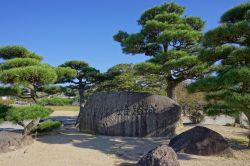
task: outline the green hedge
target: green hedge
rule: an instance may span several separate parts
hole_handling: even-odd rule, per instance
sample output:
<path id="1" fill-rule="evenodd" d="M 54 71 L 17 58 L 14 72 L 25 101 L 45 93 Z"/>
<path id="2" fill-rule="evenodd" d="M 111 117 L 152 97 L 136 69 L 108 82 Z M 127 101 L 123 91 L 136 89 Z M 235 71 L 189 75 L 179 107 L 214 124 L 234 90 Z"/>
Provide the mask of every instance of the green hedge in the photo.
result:
<path id="1" fill-rule="evenodd" d="M 70 99 L 64 98 L 54 97 L 52 98 L 44 98 L 40 100 L 39 100 L 38 104 L 45 106 L 61 106 L 70 105 L 74 102 Z"/>

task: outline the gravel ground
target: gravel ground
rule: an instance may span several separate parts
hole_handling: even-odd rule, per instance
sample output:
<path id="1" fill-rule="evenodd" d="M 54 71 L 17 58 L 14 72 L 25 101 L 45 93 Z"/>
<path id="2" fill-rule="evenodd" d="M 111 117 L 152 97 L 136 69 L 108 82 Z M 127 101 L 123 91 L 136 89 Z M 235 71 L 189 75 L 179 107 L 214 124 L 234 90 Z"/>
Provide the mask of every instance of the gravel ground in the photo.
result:
<path id="1" fill-rule="evenodd" d="M 168 144 L 169 140 L 163 137 L 159 138 L 145 138 L 113 137 L 94 135 L 79 133 L 77 129 L 68 127 L 65 127 L 58 132 L 39 137 L 32 145 L 12 152 L 4 153 L 0 154 L 0 165 L 9 166 L 27 166 L 31 165 L 42 166 L 78 166 L 82 165 L 87 166 L 122 166 L 134 164 L 144 154 L 153 148 L 162 144 Z M 183 154 L 178 154 L 178 158 L 181 165 L 186 166 L 215 166 L 213 165 L 222 166 L 250 166 L 250 150 L 245 149 L 245 145 L 238 146 L 238 144 L 233 144 L 235 157 L 209 156 L 208 157 Z M 239 140 L 244 143 L 246 143 L 246 135 L 248 130 L 240 128 L 214 125 L 203 125 L 222 134 L 226 138 L 229 140 Z M 52 117 L 61 117 L 71 119 L 77 116 L 77 112 L 60 111 L 53 113 Z M 194 127 L 192 124 L 178 129 L 177 133 L 180 133 Z"/>

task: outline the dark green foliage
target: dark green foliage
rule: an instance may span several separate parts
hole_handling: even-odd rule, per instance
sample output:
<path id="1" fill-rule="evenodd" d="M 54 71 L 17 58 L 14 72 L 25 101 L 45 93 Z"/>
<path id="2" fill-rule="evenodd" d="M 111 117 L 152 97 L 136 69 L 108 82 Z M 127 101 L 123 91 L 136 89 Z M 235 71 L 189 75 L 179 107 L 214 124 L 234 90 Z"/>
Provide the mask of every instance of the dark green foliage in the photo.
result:
<path id="1" fill-rule="evenodd" d="M 48 132 L 52 131 L 61 127 L 62 123 L 61 121 L 48 120 L 46 121 L 45 121 L 39 124 L 37 131 L 41 133 L 42 132 Z"/>
<path id="2" fill-rule="evenodd" d="M 55 68 L 56 73 L 58 77 L 57 76 L 57 81 L 58 83 L 69 82 L 73 80 L 76 76 L 77 72 L 73 69 L 73 70 L 69 67 L 59 67 Z"/>
<path id="3" fill-rule="evenodd" d="M 80 111 L 83 107 L 85 91 L 95 84 L 105 78 L 103 76 L 100 72 L 100 71 L 94 68 L 89 66 L 89 64 L 83 61 L 73 60 L 72 61 L 68 61 L 58 67 L 58 69 L 65 68 L 69 68 L 75 71 L 77 73 L 74 75 L 68 75 L 62 74 L 63 76 L 64 77 L 59 77 L 58 82 L 59 83 L 68 83 L 69 85 L 68 87 L 73 89 L 77 89 L 79 95 Z M 59 72 L 63 73 L 63 71 L 61 71 Z M 71 92 L 69 91 L 68 91 L 69 93 Z"/>
<path id="4" fill-rule="evenodd" d="M 25 135 L 29 135 L 36 131 L 39 124 L 40 118 L 44 118 L 48 116 L 53 112 L 51 109 L 47 108 L 37 105 L 32 105 L 34 106 L 26 106 L 14 107 L 0 106 L 0 121 L 10 121 L 22 126 L 23 128 L 24 126 L 23 134 Z"/>
<path id="5" fill-rule="evenodd" d="M 237 6 L 229 10 L 221 16 L 221 22 L 224 23 L 235 23 L 239 21 L 241 21 L 247 19 L 248 19 L 249 14 L 248 13 L 250 9 L 250 5 L 249 5 L 250 3 L 244 3 L 242 4 Z"/>
<path id="6" fill-rule="evenodd" d="M 4 122 L 6 118 L 6 115 L 8 111 L 11 107 L 6 105 L 0 104 L 0 123 Z"/>
<path id="7" fill-rule="evenodd" d="M 8 95 L 17 96 L 23 98 L 32 98 L 36 103 L 36 98 L 38 98 L 37 92 L 38 88 L 39 88 L 47 84 L 49 84 L 54 83 L 57 79 L 57 75 L 55 71 L 51 66 L 46 64 L 42 64 L 39 60 L 28 58 L 15 58 L 4 61 L 0 66 L 1 70 L 0 75 L 0 79 L 2 84 L 11 85 L 8 87 L 2 87 L 0 90 L 0 94 L 3 95 Z"/>
<path id="8" fill-rule="evenodd" d="M 11 59 L 7 61 L 4 63 L 0 64 L 0 70 L 7 70 L 13 68 L 21 67 L 32 66 L 40 65 L 40 61 L 36 59 L 26 58 L 15 58 Z"/>
<path id="9" fill-rule="evenodd" d="M 57 82 L 66 83 L 70 83 L 77 84 L 82 83 L 88 85 L 86 84 L 91 84 L 91 82 L 94 82 L 98 80 L 98 78 L 101 78 L 101 74 L 100 71 L 94 68 L 89 66 L 86 62 L 82 61 L 72 60 L 74 61 L 68 61 L 58 67 L 58 69 L 66 68 L 70 68 L 76 71 L 77 74 L 75 75 L 74 76 L 72 72 L 72 75 L 64 75 L 64 77 L 59 78 L 59 81 Z M 63 73 L 63 71 L 58 71 L 58 73 L 61 72 Z M 76 81 L 77 78 L 78 82 L 74 82 Z"/>
<path id="10" fill-rule="evenodd" d="M 206 108 L 206 112 L 212 115 L 223 114 L 236 115 L 240 112 L 244 112 L 250 120 L 250 36 L 249 19 L 250 3 L 245 3 L 228 10 L 221 18 L 221 26 L 209 31 L 205 34 L 203 43 L 205 47 L 199 58 L 203 61 L 208 61 L 213 72 L 215 73 L 208 75 L 201 79 L 200 79 L 189 86 L 189 91 L 193 92 L 198 91 L 202 91 L 206 92 L 206 98 L 209 102 Z"/>
<path id="11" fill-rule="evenodd" d="M 70 97 L 76 97 L 77 95 L 77 90 L 73 88 L 70 87 L 72 86 L 69 86 L 64 89 L 63 90 L 64 95 Z"/>
<path id="12" fill-rule="evenodd" d="M 6 120 L 11 121 L 17 123 L 17 124 L 22 123 L 26 120 L 32 120 L 40 118 L 44 118 L 50 115 L 53 111 L 51 109 L 47 108 L 38 105 L 34 105 L 32 106 L 27 106 L 13 107 L 9 109 L 6 115 Z"/>
<path id="13" fill-rule="evenodd" d="M 0 75 L 0 79 L 2 83 L 9 84 L 16 84 L 20 83 L 22 84 L 31 83 L 34 85 L 43 85 L 51 83 L 54 83 L 57 79 L 57 75 L 53 68 L 47 65 L 38 65 L 34 66 L 29 66 L 23 67 L 13 68 L 6 70 L 1 71 Z"/>
<path id="14" fill-rule="evenodd" d="M 45 106 L 61 106 L 70 105 L 74 102 L 70 99 L 66 98 L 53 97 L 51 98 L 43 98 L 38 101 L 38 104 Z"/>
<path id="15" fill-rule="evenodd" d="M 151 20 L 163 13 L 164 14 L 172 13 L 175 14 L 179 15 L 183 14 L 183 13 L 185 9 L 185 8 L 174 3 L 164 3 L 164 4 L 160 6 L 156 6 L 144 12 L 141 16 L 138 22 L 140 25 L 144 25 L 148 20 Z M 168 20 L 167 18 L 166 20 Z"/>
<path id="16" fill-rule="evenodd" d="M 38 89 L 40 91 L 38 92 L 43 92 L 50 95 L 59 94 L 64 92 L 65 90 L 66 92 L 66 87 L 51 85 L 53 86 L 47 85 L 45 86 L 43 86 Z"/>
<path id="17" fill-rule="evenodd" d="M 14 96 L 21 93 L 21 89 L 19 87 L 15 86 L 10 86 L 6 87 L 0 87 L 0 96 Z"/>
<path id="18" fill-rule="evenodd" d="M 4 59 L 21 58 L 31 58 L 39 60 L 42 60 L 42 57 L 37 55 L 36 54 L 29 51 L 25 48 L 24 47 L 15 45 L 16 46 L 8 46 L 0 47 L 0 58 Z"/>
<path id="19" fill-rule="evenodd" d="M 78 71 L 83 69 L 90 66 L 89 65 L 89 64 L 83 61 L 75 60 L 70 60 L 72 61 L 67 61 L 62 65 L 60 66 L 63 67 L 68 67 L 74 69 Z"/>
<path id="20" fill-rule="evenodd" d="M 164 80 L 168 82 L 166 90 L 168 97 L 175 99 L 175 89 L 178 84 L 187 79 L 190 79 L 198 77 L 207 69 L 207 65 L 198 59 L 199 49 L 198 49 L 202 36 L 202 30 L 205 23 L 198 17 L 193 17 L 183 16 L 184 9 L 185 8 L 174 3 L 164 3 L 163 5 L 157 6 L 145 11 L 141 16 L 138 22 L 142 29 L 137 33 L 129 34 L 126 32 L 120 31 L 114 36 L 114 40 L 118 41 L 121 45 L 123 52 L 129 54 L 143 54 L 154 57 L 147 62 L 141 64 L 137 67 L 144 71 L 147 70 L 146 74 L 152 74 L 159 73 Z"/>
<path id="21" fill-rule="evenodd" d="M 158 74 L 152 74 L 152 73 L 144 75 L 141 73 L 145 71 L 141 69 L 141 67 L 146 70 L 155 65 L 150 63 L 150 67 L 149 65 L 148 68 L 144 67 L 143 68 L 141 64 L 136 65 L 130 64 L 119 64 L 114 66 L 108 70 L 104 75 L 113 79 L 108 79 L 98 84 L 97 91 L 126 91 L 145 92 L 150 92 L 158 94 L 165 95 L 164 88 L 165 86 L 166 88 L 166 82 L 164 82 Z"/>
<path id="22" fill-rule="evenodd" d="M 68 68 L 56 68 L 56 69 L 51 66 L 47 64 L 43 64 L 41 61 L 42 58 L 37 56 L 36 57 L 34 53 L 30 53 L 26 48 L 19 46 L 8 46 L 0 48 L 0 55 L 5 61 L 0 64 L 0 82 L 7 85 L 11 87 L 0 87 L 0 95 L 8 95 L 17 96 L 20 98 L 27 98 L 25 99 L 31 98 L 35 103 L 39 97 L 38 92 L 39 90 L 43 90 L 43 86 L 48 86 L 48 84 L 52 84 L 61 79 L 65 77 L 74 77 L 76 74 L 75 70 Z M 47 87 L 47 92 L 55 93 L 55 88 L 53 92 L 48 90 Z"/>

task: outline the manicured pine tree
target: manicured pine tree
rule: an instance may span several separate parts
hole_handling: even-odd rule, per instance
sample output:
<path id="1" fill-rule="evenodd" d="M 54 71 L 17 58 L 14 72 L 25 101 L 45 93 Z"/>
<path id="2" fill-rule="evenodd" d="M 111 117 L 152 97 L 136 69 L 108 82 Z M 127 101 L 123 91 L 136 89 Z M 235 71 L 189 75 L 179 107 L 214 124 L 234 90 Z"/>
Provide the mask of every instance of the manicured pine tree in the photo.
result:
<path id="1" fill-rule="evenodd" d="M 198 80 L 189 86 L 189 90 L 192 92 L 197 91 L 202 91 L 206 92 L 206 98 L 209 102 L 206 108 L 207 113 L 213 115 L 222 114 L 237 115 L 241 112 L 244 112 L 250 121 L 250 3 L 244 3 L 229 10 L 223 14 L 220 21 L 221 25 L 214 29 L 207 32 L 205 35 L 203 44 L 205 48 L 200 55 L 200 59 L 209 63 L 211 71 L 217 71 L 212 74 L 208 75 L 203 78 Z M 250 148 L 250 141 L 248 146 Z"/>
<path id="2" fill-rule="evenodd" d="M 198 48 L 202 35 L 202 29 L 205 23 L 198 17 L 190 17 L 184 15 L 184 7 L 178 5 L 174 3 L 166 3 L 154 7 L 145 11 L 141 16 L 138 22 L 142 29 L 137 33 L 129 34 L 123 31 L 120 31 L 114 36 L 114 40 L 118 41 L 121 45 L 123 52 L 127 54 L 142 54 L 153 57 L 147 62 L 140 64 L 142 70 L 143 68 L 145 74 L 158 72 L 161 77 L 167 81 L 168 85 L 166 89 L 167 96 L 175 100 L 175 89 L 177 85 L 185 80 L 194 78 L 200 76 L 202 72 L 207 68 L 206 64 L 201 63 L 197 57 L 198 53 Z"/>
<path id="3" fill-rule="evenodd" d="M 72 77 L 76 74 L 75 71 L 69 68 L 56 69 L 49 65 L 41 62 L 42 57 L 30 52 L 26 48 L 19 46 L 6 46 L 0 48 L 0 58 L 4 60 L 0 65 L 0 81 L 2 85 L 6 85 L 0 88 L 0 95 L 9 95 L 16 96 L 20 98 L 31 98 L 36 104 L 38 97 L 39 99 L 38 90 L 43 86 L 55 83 L 57 79 L 65 75 L 69 75 Z M 48 116 L 51 112 L 50 110 L 40 106 L 30 106 L 32 107 L 12 108 L 8 111 L 4 110 L 4 114 L 6 114 L 6 120 L 12 121 L 24 127 L 24 134 L 27 135 L 32 133 L 37 127 L 39 123 L 40 118 Z M 24 123 L 25 120 L 31 120 L 28 124 Z M 63 70 L 63 72 L 60 71 Z"/>
<path id="4" fill-rule="evenodd" d="M 77 89 L 79 94 L 79 98 L 80 112 L 77 121 L 78 124 L 80 115 L 83 110 L 84 104 L 84 95 L 86 90 L 91 86 L 103 79 L 103 78 L 102 74 L 98 70 L 94 68 L 89 66 L 89 64 L 83 61 L 75 60 L 71 60 L 73 61 L 68 61 L 63 64 L 59 66 L 59 70 L 61 68 L 70 68 L 76 71 L 76 73 L 77 73 L 75 77 L 70 76 L 72 75 L 60 74 L 64 77 L 62 77 L 58 79 L 58 83 L 68 83 L 71 88 L 76 89 Z"/>

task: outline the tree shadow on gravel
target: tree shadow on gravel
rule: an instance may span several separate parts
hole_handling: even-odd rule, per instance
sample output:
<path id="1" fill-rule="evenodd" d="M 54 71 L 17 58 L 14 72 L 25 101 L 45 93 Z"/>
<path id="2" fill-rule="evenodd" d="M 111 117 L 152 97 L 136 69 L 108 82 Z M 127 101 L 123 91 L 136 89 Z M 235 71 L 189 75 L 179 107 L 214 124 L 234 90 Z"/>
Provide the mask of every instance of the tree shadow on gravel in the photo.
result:
<path id="1" fill-rule="evenodd" d="M 125 162 L 119 165 L 123 166 L 127 166 L 132 165 L 138 161 L 142 156 L 151 150 L 159 146 L 160 145 L 164 144 L 168 145 L 169 139 L 162 137 L 128 137 L 108 136 L 94 135 L 79 133 L 76 128 L 67 127 L 57 132 L 57 134 L 48 135 L 46 136 L 38 137 L 37 141 L 39 141 L 50 144 L 70 144 L 78 148 L 98 150 L 106 154 L 112 155 L 129 162 Z M 193 159 L 189 155 L 178 155 L 179 160 L 186 160 Z"/>
<path id="2" fill-rule="evenodd" d="M 87 134 L 79 133 L 77 129 L 73 128 L 64 128 L 58 132 L 50 135 L 38 137 L 37 140 L 45 143 L 52 144 L 71 144 L 76 147 L 86 149 L 92 149 L 100 151 L 106 154 L 114 155 L 122 159 L 132 161 L 138 161 L 141 156 L 147 153 L 147 152 L 160 145 L 169 143 L 169 139 L 162 137 L 147 138 L 147 137 L 143 138 L 133 137 L 121 137 L 93 135 Z"/>

